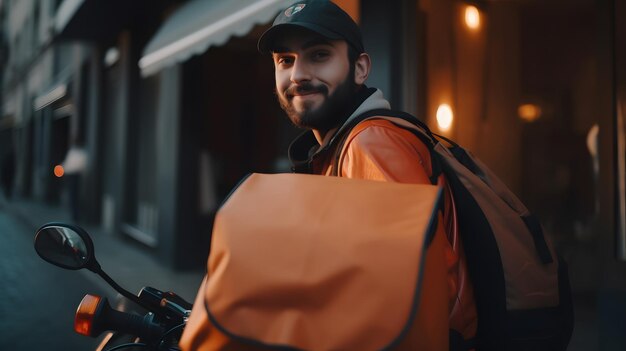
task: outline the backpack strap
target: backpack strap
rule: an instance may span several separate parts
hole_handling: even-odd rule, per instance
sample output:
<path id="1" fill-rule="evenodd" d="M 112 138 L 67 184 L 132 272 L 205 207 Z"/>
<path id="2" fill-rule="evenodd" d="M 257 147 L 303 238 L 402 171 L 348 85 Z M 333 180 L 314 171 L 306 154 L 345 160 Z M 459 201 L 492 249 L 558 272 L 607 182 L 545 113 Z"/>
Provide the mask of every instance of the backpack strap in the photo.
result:
<path id="1" fill-rule="evenodd" d="M 479 166 L 475 164 L 471 157 L 467 154 L 466 150 L 450 139 L 444 136 L 437 134 L 431 132 L 427 125 L 415 117 L 405 112 L 381 109 L 366 112 L 352 120 L 346 129 L 351 130 L 359 123 L 365 120 L 377 117 L 383 119 L 388 120 L 399 127 L 410 131 L 420 139 L 428 148 L 431 155 L 431 162 L 433 173 L 430 179 L 432 184 L 436 185 L 438 177 L 443 171 L 442 165 L 438 155 L 434 152 L 434 147 L 439 140 L 443 140 L 450 145 L 448 149 L 456 159 L 474 174 L 486 182 L 484 173 Z M 545 239 L 539 220 L 532 213 L 521 217 L 531 234 L 538 254 L 543 264 L 548 264 L 553 262 L 552 256 Z M 345 132 L 340 145 L 336 152 L 335 167 L 333 167 L 333 172 L 338 172 L 338 168 L 341 163 L 340 157 L 342 149 L 349 132 Z M 455 174 L 452 170 L 446 174 Z M 403 121 L 407 122 L 410 124 L 400 123 Z M 400 122 L 393 120 L 400 119 Z"/>
<path id="2" fill-rule="evenodd" d="M 386 109 L 376 109 L 368 111 L 349 120 L 347 124 L 343 126 L 331 142 L 336 144 L 333 162 L 332 175 L 338 177 L 344 145 L 351 131 L 360 123 L 366 120 L 373 119 L 384 119 L 403 129 L 410 131 L 421 141 L 425 144 L 428 149 L 430 154 L 432 173 L 429 178 L 432 185 L 437 185 L 439 176 L 442 174 L 442 169 L 438 159 L 435 154 L 434 147 L 437 141 L 436 134 L 432 133 L 426 124 L 421 121 L 414 116 L 405 112 Z"/>

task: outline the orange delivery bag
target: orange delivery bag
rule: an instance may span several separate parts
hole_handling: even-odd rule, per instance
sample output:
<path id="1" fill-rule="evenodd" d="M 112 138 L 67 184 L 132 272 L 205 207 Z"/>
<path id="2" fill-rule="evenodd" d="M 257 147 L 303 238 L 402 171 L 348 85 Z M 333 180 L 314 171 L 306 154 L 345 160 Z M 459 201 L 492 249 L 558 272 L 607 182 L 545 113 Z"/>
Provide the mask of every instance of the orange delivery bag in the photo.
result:
<path id="1" fill-rule="evenodd" d="M 444 254 L 445 237 L 436 233 L 441 189 L 431 185 L 404 184 L 301 174 L 252 174 L 243 181 L 224 202 L 216 215 L 206 276 L 201 285 L 180 343 L 182 350 L 448 350 L 449 305 Z"/>

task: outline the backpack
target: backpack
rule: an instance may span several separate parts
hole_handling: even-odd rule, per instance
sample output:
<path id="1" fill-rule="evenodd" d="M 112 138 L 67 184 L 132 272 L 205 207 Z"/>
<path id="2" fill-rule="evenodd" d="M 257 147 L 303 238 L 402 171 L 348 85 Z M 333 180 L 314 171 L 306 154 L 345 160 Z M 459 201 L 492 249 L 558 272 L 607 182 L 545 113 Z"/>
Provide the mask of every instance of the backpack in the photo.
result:
<path id="1" fill-rule="evenodd" d="M 436 231 L 442 188 L 428 184 L 407 184 L 304 174 L 252 174 L 243 180 L 222 204 L 216 215 L 206 276 L 199 290 L 180 342 L 182 350 L 226 350 L 249 351 L 279 350 L 300 351 L 307 350 L 324 351 L 345 350 L 447 351 L 449 342 L 448 325 L 449 295 L 445 257 L 446 236 Z"/>
<path id="2" fill-rule="evenodd" d="M 478 321 L 476 340 L 454 342 L 451 332 L 451 348 L 481 350 L 566 350 L 573 330 L 573 307 L 566 263 L 558 256 L 553 247 L 543 234 L 540 222 L 504 184 L 495 174 L 469 152 L 451 140 L 432 133 L 425 124 L 412 115 L 402 112 L 382 109 L 369 111 L 348 121 L 330 143 L 336 145 L 333 171 L 339 170 L 344 143 L 350 131 L 359 123 L 368 119 L 383 119 L 411 132 L 424 142 L 430 151 L 433 173 L 430 181 L 435 185 L 439 175 L 443 174 L 450 186 L 456 206 L 460 237 L 464 248 L 469 274 L 473 284 Z"/>

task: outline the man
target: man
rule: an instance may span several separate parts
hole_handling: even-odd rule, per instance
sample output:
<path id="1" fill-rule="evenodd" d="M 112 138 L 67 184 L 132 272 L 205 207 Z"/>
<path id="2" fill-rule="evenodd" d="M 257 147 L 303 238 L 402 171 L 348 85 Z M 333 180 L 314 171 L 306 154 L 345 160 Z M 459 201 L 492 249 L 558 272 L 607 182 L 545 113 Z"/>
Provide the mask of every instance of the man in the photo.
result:
<path id="1" fill-rule="evenodd" d="M 430 177 L 432 173 L 428 148 L 414 134 L 383 119 L 363 121 L 348 132 L 342 150 L 337 150 L 333 137 L 344 135 L 341 128 L 366 111 L 391 108 L 381 91 L 364 86 L 371 67 L 370 56 L 365 52 L 358 25 L 339 7 L 327 0 L 303 0 L 281 12 L 270 29 L 263 34 L 259 41 L 259 51 L 272 56 L 275 70 L 276 94 L 280 104 L 294 125 L 310 130 L 293 142 L 288 153 L 296 171 L 308 173 L 397 182 L 431 184 Z M 446 253 L 449 275 L 450 327 L 459 338 L 472 339 L 476 331 L 476 314 L 472 292 L 456 230 L 453 199 L 447 190 L 443 214 L 440 218 L 436 235 L 447 235 L 450 244 Z M 203 339 L 226 337 L 213 330 L 200 330 L 198 322 L 185 335 L 181 344 L 184 349 L 200 348 Z M 444 179 L 439 179 L 439 184 L 447 189 Z M 337 163 L 337 153 L 341 162 Z"/>
<path id="2" fill-rule="evenodd" d="M 390 108 L 381 91 L 364 86 L 371 67 L 370 57 L 365 51 L 358 25 L 342 10 L 329 0 L 300 1 L 279 14 L 271 28 L 259 40 L 259 51 L 272 55 L 275 69 L 276 93 L 281 106 L 295 125 L 310 130 L 293 142 L 289 150 L 289 155 L 294 165 L 294 171 L 327 175 L 336 175 L 353 178 L 399 182 L 431 184 L 430 177 L 432 173 L 428 148 L 414 134 L 385 120 L 375 119 L 362 122 L 349 131 L 341 150 L 337 150 L 333 137 L 342 135 L 342 126 L 347 126 L 351 120 L 367 111 Z M 461 245 L 458 236 L 452 198 L 444 179 L 439 179 L 439 184 L 447 190 L 444 210 L 438 235 L 447 235 L 450 245 L 446 258 L 449 265 L 450 313 L 450 327 L 467 340 L 474 338 L 476 331 L 476 311 Z"/>
<path id="3" fill-rule="evenodd" d="M 64 176 L 69 195 L 69 202 L 72 220 L 75 222 L 81 221 L 80 214 L 80 185 L 82 176 L 85 171 L 87 164 L 87 154 L 85 150 L 82 146 L 82 142 L 74 141 L 74 145 L 69 149 L 64 160 L 61 165 L 62 165 L 64 172 Z"/>

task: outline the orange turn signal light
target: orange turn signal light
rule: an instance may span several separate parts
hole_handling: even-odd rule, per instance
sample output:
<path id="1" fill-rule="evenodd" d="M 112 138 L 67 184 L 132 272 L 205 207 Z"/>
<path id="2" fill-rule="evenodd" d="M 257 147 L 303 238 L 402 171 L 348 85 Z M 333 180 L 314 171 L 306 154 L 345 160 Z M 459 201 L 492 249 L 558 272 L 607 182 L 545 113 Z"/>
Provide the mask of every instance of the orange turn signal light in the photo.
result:
<path id="1" fill-rule="evenodd" d="M 99 296 L 91 295 L 84 295 L 84 297 L 79 305 L 75 315 L 75 319 L 74 330 L 79 334 L 87 336 L 91 336 L 92 328 L 94 317 L 101 299 Z"/>

